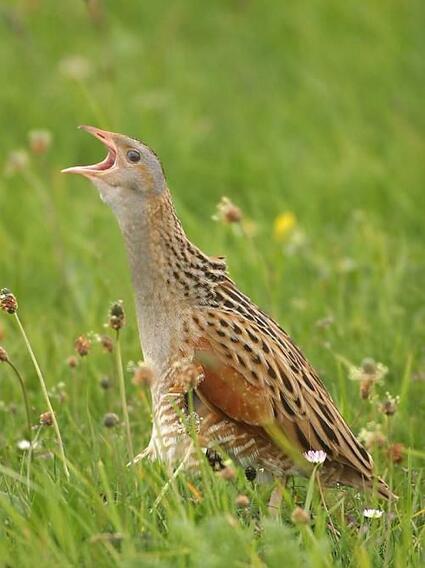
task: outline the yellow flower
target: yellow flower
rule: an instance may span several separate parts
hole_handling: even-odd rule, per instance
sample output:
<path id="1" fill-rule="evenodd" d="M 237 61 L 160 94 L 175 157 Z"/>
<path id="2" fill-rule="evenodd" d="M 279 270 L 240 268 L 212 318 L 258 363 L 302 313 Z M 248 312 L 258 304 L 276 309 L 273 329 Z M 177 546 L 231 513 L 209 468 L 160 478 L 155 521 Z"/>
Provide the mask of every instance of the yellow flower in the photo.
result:
<path id="1" fill-rule="evenodd" d="M 281 241 L 285 240 L 288 234 L 296 227 L 297 221 L 295 215 L 291 211 L 287 211 L 282 213 L 277 216 L 274 222 L 274 236 L 276 240 Z"/>

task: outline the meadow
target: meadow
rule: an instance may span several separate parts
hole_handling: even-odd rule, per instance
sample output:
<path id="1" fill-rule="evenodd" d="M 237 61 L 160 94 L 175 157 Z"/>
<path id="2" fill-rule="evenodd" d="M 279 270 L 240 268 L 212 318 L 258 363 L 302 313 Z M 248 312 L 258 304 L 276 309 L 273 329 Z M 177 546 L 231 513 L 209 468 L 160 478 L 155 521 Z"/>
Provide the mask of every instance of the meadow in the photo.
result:
<path id="1" fill-rule="evenodd" d="M 0 287 L 12 290 L 19 304 L 18 313 L 42 371 L 61 431 L 70 475 L 65 476 L 53 428 L 39 416 L 49 410 L 15 316 L 0 310 L 0 343 L 9 360 L 0 362 L 0 566 L 52 566 L 259 567 L 304 566 L 402 567 L 424 565 L 425 275 L 425 111 L 425 4 L 421 2 L 332 0 L 287 3 L 249 0 L 125 2 L 102 1 L 0 0 L 1 133 L 0 186 Z M 113 216 L 86 180 L 59 174 L 65 166 L 98 161 L 105 150 L 76 126 L 91 124 L 144 139 L 161 157 L 178 212 L 190 238 L 208 254 L 226 256 L 233 280 L 262 308 L 272 314 L 293 337 L 319 372 L 346 419 L 372 453 L 377 469 L 399 496 L 397 503 L 383 503 L 350 489 L 336 488 L 325 491 L 326 509 L 314 484 L 297 477 L 287 485 L 279 519 L 269 517 L 266 506 L 272 488 L 252 482 L 232 463 L 227 479 L 204 464 L 198 477 L 182 471 L 169 486 L 170 471 L 155 462 L 129 468 L 116 362 L 117 344 L 107 324 L 110 303 L 122 298 L 127 322 L 119 334 L 134 447 L 140 452 L 149 440 L 151 424 L 149 390 L 133 377 L 141 354 L 125 250 Z M 227 197 L 242 210 L 241 224 L 212 219 L 222 196 Z M 9 362 L 22 374 L 28 392 L 33 441 L 30 445 L 25 408 L 18 379 Z M 364 371 L 371 366 L 385 375 L 364 393 Z M 74 341 L 82 336 L 90 342 L 87 356 L 76 353 Z M 384 512 L 378 519 L 363 516 L 365 507 Z M 293 514 L 297 506 L 309 510 L 308 520 Z"/>

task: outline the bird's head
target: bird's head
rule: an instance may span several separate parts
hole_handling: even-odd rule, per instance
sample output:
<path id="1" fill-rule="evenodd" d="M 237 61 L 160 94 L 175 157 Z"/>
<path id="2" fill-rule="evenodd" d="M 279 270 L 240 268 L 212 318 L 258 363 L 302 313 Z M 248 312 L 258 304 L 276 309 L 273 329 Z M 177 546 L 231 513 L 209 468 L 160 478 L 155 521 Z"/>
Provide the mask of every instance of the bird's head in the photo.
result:
<path id="1" fill-rule="evenodd" d="M 166 187 L 165 176 L 159 159 L 151 149 L 140 141 L 121 134 L 106 131 L 90 126 L 80 126 L 85 130 L 100 140 L 106 146 L 108 153 L 105 159 L 97 164 L 71 167 L 61 171 L 65 173 L 71 173 L 80 174 L 90 179 L 97 188 L 103 200 L 110 205 L 118 215 L 138 207 L 146 198 L 160 195 Z"/>

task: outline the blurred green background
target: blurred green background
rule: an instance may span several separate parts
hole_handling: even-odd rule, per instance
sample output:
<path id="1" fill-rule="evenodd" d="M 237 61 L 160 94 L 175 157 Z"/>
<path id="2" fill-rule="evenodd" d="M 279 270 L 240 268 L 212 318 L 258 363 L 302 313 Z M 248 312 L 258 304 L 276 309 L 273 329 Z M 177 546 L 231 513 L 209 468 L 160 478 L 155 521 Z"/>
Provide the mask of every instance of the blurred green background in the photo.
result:
<path id="1" fill-rule="evenodd" d="M 162 159 L 176 204 L 190 237 L 210 254 L 226 254 L 233 276 L 256 301 L 279 317 L 313 355 L 311 329 L 313 322 L 332 313 L 336 319 L 338 349 L 357 359 L 370 354 L 404 368 L 405 350 L 418 360 L 424 336 L 424 208 L 425 204 L 424 7 L 422 2 L 403 3 L 316 1 L 285 4 L 278 2 L 222 1 L 206 4 L 192 0 L 154 3 L 20 1 L 1 5 L 0 59 L 3 77 L 0 99 L 2 114 L 1 154 L 6 171 L 9 153 L 27 145 L 28 132 L 39 128 L 51 131 L 52 144 L 45 156 L 32 156 L 24 171 L 1 179 L 0 197 L 1 284 L 13 288 L 52 360 L 64 352 L 64 337 L 98 324 L 110 298 L 123 297 L 131 307 L 131 292 L 123 246 L 114 219 L 85 180 L 60 176 L 61 167 L 98 160 L 105 151 L 76 126 L 86 123 L 134 135 L 149 143 Z M 250 243 L 210 220 L 220 196 L 228 195 L 256 225 L 255 242 L 263 260 L 259 267 Z M 292 255 L 272 239 L 274 217 L 287 210 L 295 214 L 301 242 Z"/>
<path id="2" fill-rule="evenodd" d="M 1 132 L 0 223 L 0 284 L 16 292 L 24 320 L 50 384 L 69 379 L 65 359 L 72 351 L 74 337 L 91 330 L 101 330 L 110 300 L 124 298 L 129 320 L 124 347 L 126 359 L 140 359 L 132 296 L 124 249 L 114 218 L 87 181 L 58 173 L 66 166 L 97 161 L 105 150 L 76 126 L 90 124 L 136 136 L 152 146 L 162 159 L 177 210 L 191 239 L 209 254 L 226 255 L 233 278 L 262 307 L 272 313 L 291 333 L 318 369 L 356 432 L 364 425 L 366 413 L 357 401 L 358 385 L 349 381 L 338 355 L 357 365 L 369 355 L 390 367 L 383 389 L 401 397 L 400 412 L 393 423 L 398 440 L 419 450 L 423 444 L 425 357 L 425 222 L 425 61 L 425 2 L 330 0 L 299 2 L 224 0 L 209 3 L 192 0 L 144 2 L 21 0 L 0 3 Z M 10 354 L 28 374 L 34 404 L 39 407 L 37 383 L 10 318 L 0 318 L 0 335 Z M 242 208 L 246 232 L 212 221 L 217 202 L 224 194 Z M 35 154 L 28 146 L 29 131 L 47 129 L 53 139 L 45 153 Z M 282 212 L 295 215 L 295 225 L 283 238 L 275 238 L 274 222 Z M 6 430 L 12 419 L 19 429 L 20 409 L 17 418 L 1 415 L 3 447 L 10 443 Z M 15 386 L 5 382 L 1 397 L 8 403 L 18 394 Z M 140 448 L 149 435 L 149 428 L 140 422 L 136 428 Z M 105 409 L 98 400 L 92 411 L 100 416 Z M 93 364 L 91 372 L 96 377 L 104 371 Z"/>

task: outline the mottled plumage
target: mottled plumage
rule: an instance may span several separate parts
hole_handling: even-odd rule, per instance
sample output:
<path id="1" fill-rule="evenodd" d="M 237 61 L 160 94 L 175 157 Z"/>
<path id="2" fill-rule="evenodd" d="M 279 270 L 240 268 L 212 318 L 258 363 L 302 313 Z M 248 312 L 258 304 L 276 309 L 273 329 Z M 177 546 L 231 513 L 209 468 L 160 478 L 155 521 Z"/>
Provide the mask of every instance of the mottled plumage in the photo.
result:
<path id="1" fill-rule="evenodd" d="M 182 375 L 187 375 L 190 367 L 200 376 L 196 386 L 196 410 L 199 416 L 199 442 L 206 448 L 221 448 L 245 467 L 251 465 L 275 478 L 310 471 L 302 453 L 312 449 L 326 451 L 327 457 L 320 471 L 324 483 L 340 483 L 362 488 L 375 486 L 382 496 L 391 497 L 392 493 L 384 482 L 374 476 L 372 459 L 350 430 L 316 372 L 285 331 L 238 289 L 229 276 L 223 259 L 207 256 L 188 240 L 176 215 L 159 160 L 144 144 L 121 135 L 87 127 L 111 150 L 106 160 L 97 166 L 69 169 L 91 178 L 116 215 L 125 240 L 132 272 L 142 344 L 146 358 L 155 370 L 157 377 L 152 386 L 153 430 L 150 444 L 141 457 L 159 458 L 171 463 L 186 456 L 191 446 L 191 440 L 182 423 L 187 401 Z M 129 147 L 141 155 L 138 164 L 128 159 Z"/>

